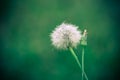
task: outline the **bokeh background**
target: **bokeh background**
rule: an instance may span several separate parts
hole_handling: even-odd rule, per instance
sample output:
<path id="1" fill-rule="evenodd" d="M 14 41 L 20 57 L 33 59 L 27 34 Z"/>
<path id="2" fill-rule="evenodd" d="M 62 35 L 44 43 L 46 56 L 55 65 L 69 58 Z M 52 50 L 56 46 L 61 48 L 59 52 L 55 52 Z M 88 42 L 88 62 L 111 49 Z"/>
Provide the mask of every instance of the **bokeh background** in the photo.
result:
<path id="1" fill-rule="evenodd" d="M 88 32 L 88 45 L 85 52 L 85 70 L 88 76 L 89 80 L 119 80 L 120 68 L 120 55 L 119 50 L 120 46 L 119 45 L 119 33 L 120 33 L 119 29 L 120 9 L 119 0 L 0 0 L 0 71 L 1 75 L 0 80 L 67 80 L 65 79 L 72 80 L 81 80 L 81 71 L 69 51 L 58 50 L 51 45 L 50 37 L 49 36 L 53 29 L 58 25 L 65 21 L 66 22 L 74 24 L 78 26 L 82 31 L 87 28 Z M 75 51 L 78 56 L 81 62 L 81 46 L 79 45 Z"/>

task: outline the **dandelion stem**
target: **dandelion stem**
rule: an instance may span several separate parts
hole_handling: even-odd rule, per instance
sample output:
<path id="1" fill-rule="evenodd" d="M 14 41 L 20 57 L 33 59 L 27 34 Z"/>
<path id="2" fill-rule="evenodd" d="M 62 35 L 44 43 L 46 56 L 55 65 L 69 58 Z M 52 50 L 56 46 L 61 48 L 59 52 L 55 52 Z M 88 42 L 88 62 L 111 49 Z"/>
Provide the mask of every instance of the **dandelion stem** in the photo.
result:
<path id="1" fill-rule="evenodd" d="M 84 48 L 83 46 L 82 53 L 82 70 L 84 73 Z M 82 80 L 84 80 L 84 74 L 82 72 Z"/>
<path id="2" fill-rule="evenodd" d="M 78 58 L 74 51 L 70 46 L 69 49 L 76 61 L 80 69 L 82 69 L 82 67 Z M 88 78 L 85 72 L 82 70 L 82 74 L 84 74 L 86 80 L 88 80 Z"/>

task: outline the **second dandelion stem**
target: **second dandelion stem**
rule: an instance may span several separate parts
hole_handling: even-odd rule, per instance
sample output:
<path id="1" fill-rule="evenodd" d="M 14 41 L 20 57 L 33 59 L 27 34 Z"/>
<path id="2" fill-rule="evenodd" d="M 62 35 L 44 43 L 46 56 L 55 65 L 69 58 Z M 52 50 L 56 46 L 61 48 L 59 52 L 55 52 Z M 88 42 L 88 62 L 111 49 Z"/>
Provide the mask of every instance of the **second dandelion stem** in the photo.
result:
<path id="1" fill-rule="evenodd" d="M 69 49 L 76 61 L 80 69 L 82 69 L 82 75 L 85 76 L 85 79 L 88 80 L 88 78 L 82 67 L 78 58 L 74 51 L 70 46 Z"/>
<path id="2" fill-rule="evenodd" d="M 82 53 L 82 71 L 84 72 L 84 48 L 83 46 Z M 84 74 L 83 72 L 82 75 L 82 80 L 84 80 Z"/>

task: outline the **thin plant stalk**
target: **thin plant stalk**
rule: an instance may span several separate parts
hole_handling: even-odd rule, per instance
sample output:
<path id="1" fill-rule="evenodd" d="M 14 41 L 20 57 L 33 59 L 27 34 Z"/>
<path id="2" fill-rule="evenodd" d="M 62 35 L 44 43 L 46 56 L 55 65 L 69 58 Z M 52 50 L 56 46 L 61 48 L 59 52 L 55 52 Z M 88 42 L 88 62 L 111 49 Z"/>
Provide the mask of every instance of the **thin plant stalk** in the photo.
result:
<path id="1" fill-rule="evenodd" d="M 82 69 L 82 67 L 79 60 L 77 56 L 72 48 L 73 47 L 69 47 L 69 49 L 76 61 L 79 67 L 82 71 L 82 74 L 84 74 L 86 80 L 88 80 L 88 78 L 86 74 Z"/>
<path id="2" fill-rule="evenodd" d="M 83 46 L 82 53 L 82 70 L 84 73 L 84 48 Z M 84 74 L 82 72 L 82 80 L 84 80 Z"/>

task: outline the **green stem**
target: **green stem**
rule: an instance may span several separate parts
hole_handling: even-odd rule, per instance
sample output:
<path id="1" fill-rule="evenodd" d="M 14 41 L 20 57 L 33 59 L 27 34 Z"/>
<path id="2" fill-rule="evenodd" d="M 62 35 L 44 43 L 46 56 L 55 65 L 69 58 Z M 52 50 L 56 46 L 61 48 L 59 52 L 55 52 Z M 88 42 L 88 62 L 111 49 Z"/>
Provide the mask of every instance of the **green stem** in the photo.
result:
<path id="1" fill-rule="evenodd" d="M 76 61 L 80 69 L 82 69 L 82 67 L 79 60 L 74 51 L 70 46 L 69 49 Z M 85 72 L 82 70 L 82 72 L 84 75 L 86 80 L 88 80 L 88 78 Z"/>
<path id="2" fill-rule="evenodd" d="M 84 73 L 84 48 L 83 46 L 82 55 L 82 70 Z M 84 80 L 84 74 L 82 72 L 82 80 Z"/>

